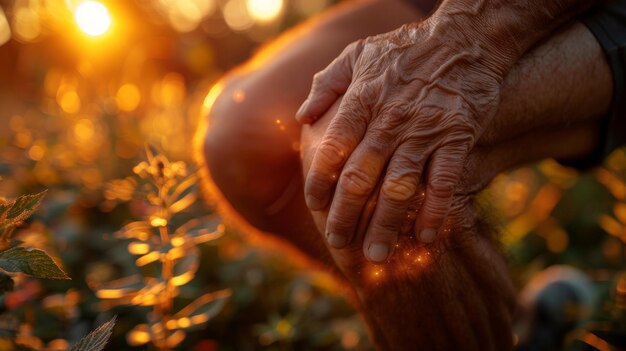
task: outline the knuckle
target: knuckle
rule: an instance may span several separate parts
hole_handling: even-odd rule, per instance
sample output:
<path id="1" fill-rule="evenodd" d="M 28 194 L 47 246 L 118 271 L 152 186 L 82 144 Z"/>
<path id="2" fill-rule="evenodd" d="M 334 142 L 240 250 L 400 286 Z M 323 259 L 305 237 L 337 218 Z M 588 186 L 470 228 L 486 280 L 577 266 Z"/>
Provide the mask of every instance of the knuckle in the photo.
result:
<path id="1" fill-rule="evenodd" d="M 321 193 L 326 191 L 330 189 L 332 181 L 332 178 L 322 173 L 314 171 L 310 171 L 308 175 L 306 182 L 306 189 L 308 194 L 312 195 L 317 196 Z"/>
<path id="2" fill-rule="evenodd" d="M 414 177 L 408 176 L 402 176 L 404 177 L 397 178 L 385 179 L 385 180 L 382 186 L 382 192 L 385 197 L 390 200 L 395 201 L 406 201 L 410 199 L 415 195 L 417 188 L 417 181 Z"/>
<path id="3" fill-rule="evenodd" d="M 384 127 L 392 130 L 397 128 L 401 126 L 405 126 L 408 118 L 408 113 L 407 108 L 403 107 L 399 105 L 394 105 L 394 106 L 386 108 L 385 111 L 381 111 L 381 122 Z"/>
<path id="4" fill-rule="evenodd" d="M 327 224 L 327 231 L 342 235 L 343 234 L 348 234 L 347 231 L 351 229 L 355 224 L 355 219 L 348 216 L 340 212 L 336 211 L 333 215 L 329 216 Z"/>
<path id="5" fill-rule="evenodd" d="M 340 187 L 348 194 L 356 197 L 360 197 L 367 196 L 374 189 L 375 185 L 375 180 L 368 174 L 364 170 L 357 168 L 351 168 L 343 171 L 340 181 Z"/>
<path id="6" fill-rule="evenodd" d="M 359 54 L 362 48 L 363 44 L 363 40 L 359 38 L 359 40 L 353 42 L 347 45 L 343 52 L 341 56 L 343 56 L 347 58 L 350 58 L 355 56 Z"/>
<path id="7" fill-rule="evenodd" d="M 443 220 L 443 219 L 449 211 L 449 205 L 444 201 L 436 201 L 430 200 L 424 208 L 424 223 L 433 225 L 438 226 Z"/>
<path id="8" fill-rule="evenodd" d="M 395 220 L 395 216 L 381 216 L 374 224 L 372 230 L 368 235 L 372 239 L 387 239 L 389 236 L 397 234 L 399 232 L 401 223 Z"/>
<path id="9" fill-rule="evenodd" d="M 341 145 L 333 138 L 328 138 L 318 148 L 320 166 L 325 167 L 333 167 L 341 165 L 345 161 L 346 153 Z"/>
<path id="10" fill-rule="evenodd" d="M 430 181 L 428 186 L 431 194 L 432 195 L 438 198 L 448 198 L 453 195 L 456 183 L 455 178 L 453 175 L 445 173 L 441 173 L 434 176 Z"/>
<path id="11" fill-rule="evenodd" d="M 477 125 L 471 121 L 471 119 L 468 115 L 454 111 L 452 111 L 445 114 L 443 118 L 446 123 L 451 129 L 467 138 L 472 138 L 477 132 Z"/>
<path id="12" fill-rule="evenodd" d="M 361 79 L 355 82 L 352 88 L 352 93 L 345 96 L 344 95 L 344 99 L 347 99 L 351 107 L 358 110 L 371 110 L 378 99 L 380 94 L 381 85 L 374 82 L 369 81 L 361 76 Z"/>
<path id="13" fill-rule="evenodd" d="M 364 143 L 367 149 L 368 154 L 373 155 L 386 155 L 391 153 L 395 148 L 394 136 L 387 130 L 380 128 L 373 128 L 368 131 L 363 143 Z"/>
<path id="14" fill-rule="evenodd" d="M 325 85 L 325 70 L 318 72 L 314 74 L 313 78 L 313 82 L 312 85 L 313 89 L 322 89 Z"/>

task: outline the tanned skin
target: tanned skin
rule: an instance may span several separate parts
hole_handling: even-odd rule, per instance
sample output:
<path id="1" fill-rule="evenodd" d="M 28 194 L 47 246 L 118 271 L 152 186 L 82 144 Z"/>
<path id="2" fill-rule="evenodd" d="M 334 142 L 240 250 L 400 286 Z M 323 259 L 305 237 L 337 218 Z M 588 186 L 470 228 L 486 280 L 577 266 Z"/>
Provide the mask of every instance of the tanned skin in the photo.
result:
<path id="1" fill-rule="evenodd" d="M 425 20 L 406 24 L 396 30 L 353 42 L 327 67 L 315 75 L 310 93 L 295 116 L 301 123 L 313 123 L 342 95 L 342 101 L 322 139 L 305 182 L 305 198 L 308 206 L 313 212 L 331 206 L 325 235 L 331 247 L 341 249 L 350 243 L 356 231 L 355 225 L 368 198 L 380 182 L 379 200 L 367 230 L 363 248 L 364 255 L 373 262 L 384 262 L 392 252 L 406 212 L 410 209 L 414 196 L 424 192 L 424 202 L 418 210 L 413 230 L 423 242 L 432 242 L 443 227 L 445 218 L 451 209 L 454 192 L 461 178 L 464 164 L 469 154 L 495 117 L 500 103 L 503 81 L 517 61 L 536 43 L 578 13 L 592 5 L 594 1 L 566 0 L 527 0 L 519 1 L 497 0 L 444 0 L 436 11 Z"/>
<path id="2" fill-rule="evenodd" d="M 369 263 L 362 253 L 365 232 L 378 199 L 375 195 L 368 198 L 353 241 L 342 250 L 329 250 L 325 236 L 329 208 L 311 213 L 304 200 L 303 179 L 327 128 L 339 105 L 338 101 L 310 127 L 302 129 L 293 118 L 300 103 L 306 96 L 312 75 L 340 53 L 344 46 L 357 39 L 396 28 L 403 23 L 417 21 L 422 15 L 400 1 L 367 1 L 343 5 L 332 13 L 287 34 L 274 45 L 265 49 L 253 60 L 227 77 L 207 99 L 210 109 L 206 124 L 198 133 L 199 160 L 207 192 L 227 219 L 243 228 L 257 243 L 282 242 L 278 249 L 288 251 L 332 273 L 347 291 L 370 328 L 373 342 L 383 350 L 423 349 L 428 350 L 507 350 L 512 344 L 510 325 L 515 296 L 491 229 L 481 220 L 471 198 L 502 170 L 547 157 L 564 159 L 582 157 L 590 153 L 596 145 L 598 120 L 608 108 L 612 92 L 610 73 L 598 44 L 581 24 L 572 24 L 530 52 L 513 67 L 502 83 L 500 108 L 465 162 L 463 172 L 444 231 L 432 245 L 421 244 L 409 233 L 402 235 L 395 253 L 389 261 L 381 265 Z M 417 195 L 412 205 L 418 207 L 421 200 Z"/>

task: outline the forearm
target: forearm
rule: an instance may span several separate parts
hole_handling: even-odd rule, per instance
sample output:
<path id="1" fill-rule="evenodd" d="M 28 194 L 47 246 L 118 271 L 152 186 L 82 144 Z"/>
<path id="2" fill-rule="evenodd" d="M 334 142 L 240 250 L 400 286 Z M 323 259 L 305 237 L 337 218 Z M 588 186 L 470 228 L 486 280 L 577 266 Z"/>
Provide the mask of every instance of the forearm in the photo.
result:
<path id="1" fill-rule="evenodd" d="M 525 133 L 541 130 L 559 129 L 570 126 L 582 124 L 594 124 L 599 125 L 610 105 L 613 86 L 610 69 L 599 45 L 586 27 L 576 21 L 557 33 L 527 54 L 513 67 L 503 83 L 500 106 L 496 115 L 479 140 L 479 145 L 491 145 L 514 138 Z"/>
<path id="2" fill-rule="evenodd" d="M 586 10 L 599 1 L 587 0 L 471 0 L 444 0 L 433 16 L 433 25 L 451 26 L 472 45 L 477 44 L 480 49 L 480 53 L 485 55 L 485 60 L 499 72 L 505 75 L 515 62 L 540 40 L 550 35 L 552 31 Z"/>

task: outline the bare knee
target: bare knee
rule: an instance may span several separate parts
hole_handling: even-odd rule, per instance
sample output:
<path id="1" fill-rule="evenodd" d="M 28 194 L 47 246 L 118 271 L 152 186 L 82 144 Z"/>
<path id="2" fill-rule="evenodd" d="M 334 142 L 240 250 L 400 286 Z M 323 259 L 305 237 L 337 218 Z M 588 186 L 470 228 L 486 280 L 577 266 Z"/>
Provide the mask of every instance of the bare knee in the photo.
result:
<path id="1" fill-rule="evenodd" d="M 221 89 L 218 94 L 213 89 L 214 100 L 205 115 L 205 127 L 198 131 L 197 150 L 203 173 L 213 192 L 217 191 L 230 205 L 253 225 L 264 221 L 264 212 L 280 195 L 293 176 L 299 176 L 299 160 L 297 150 L 292 141 L 295 137 L 270 116 L 271 110 L 267 105 L 259 103 L 258 99 L 249 97 L 256 94 L 250 90 L 255 88 L 247 83 L 245 78 L 235 77 L 225 81 L 215 89 Z"/>

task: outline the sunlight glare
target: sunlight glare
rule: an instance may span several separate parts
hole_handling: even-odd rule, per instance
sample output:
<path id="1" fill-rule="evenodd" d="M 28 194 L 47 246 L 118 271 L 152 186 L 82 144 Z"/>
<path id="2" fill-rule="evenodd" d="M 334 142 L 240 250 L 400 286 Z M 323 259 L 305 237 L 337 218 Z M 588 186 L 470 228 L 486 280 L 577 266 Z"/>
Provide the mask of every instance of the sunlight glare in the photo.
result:
<path id="1" fill-rule="evenodd" d="M 252 18 L 259 22 L 269 22 L 277 18 L 282 10 L 283 6 L 283 0 L 247 0 L 246 5 L 249 13 Z"/>
<path id="2" fill-rule="evenodd" d="M 74 16 L 79 28 L 88 35 L 93 36 L 101 36 L 107 32 L 111 25 L 111 17 L 106 7 L 102 3 L 95 1 L 86 1 L 79 4 L 75 11 Z"/>

